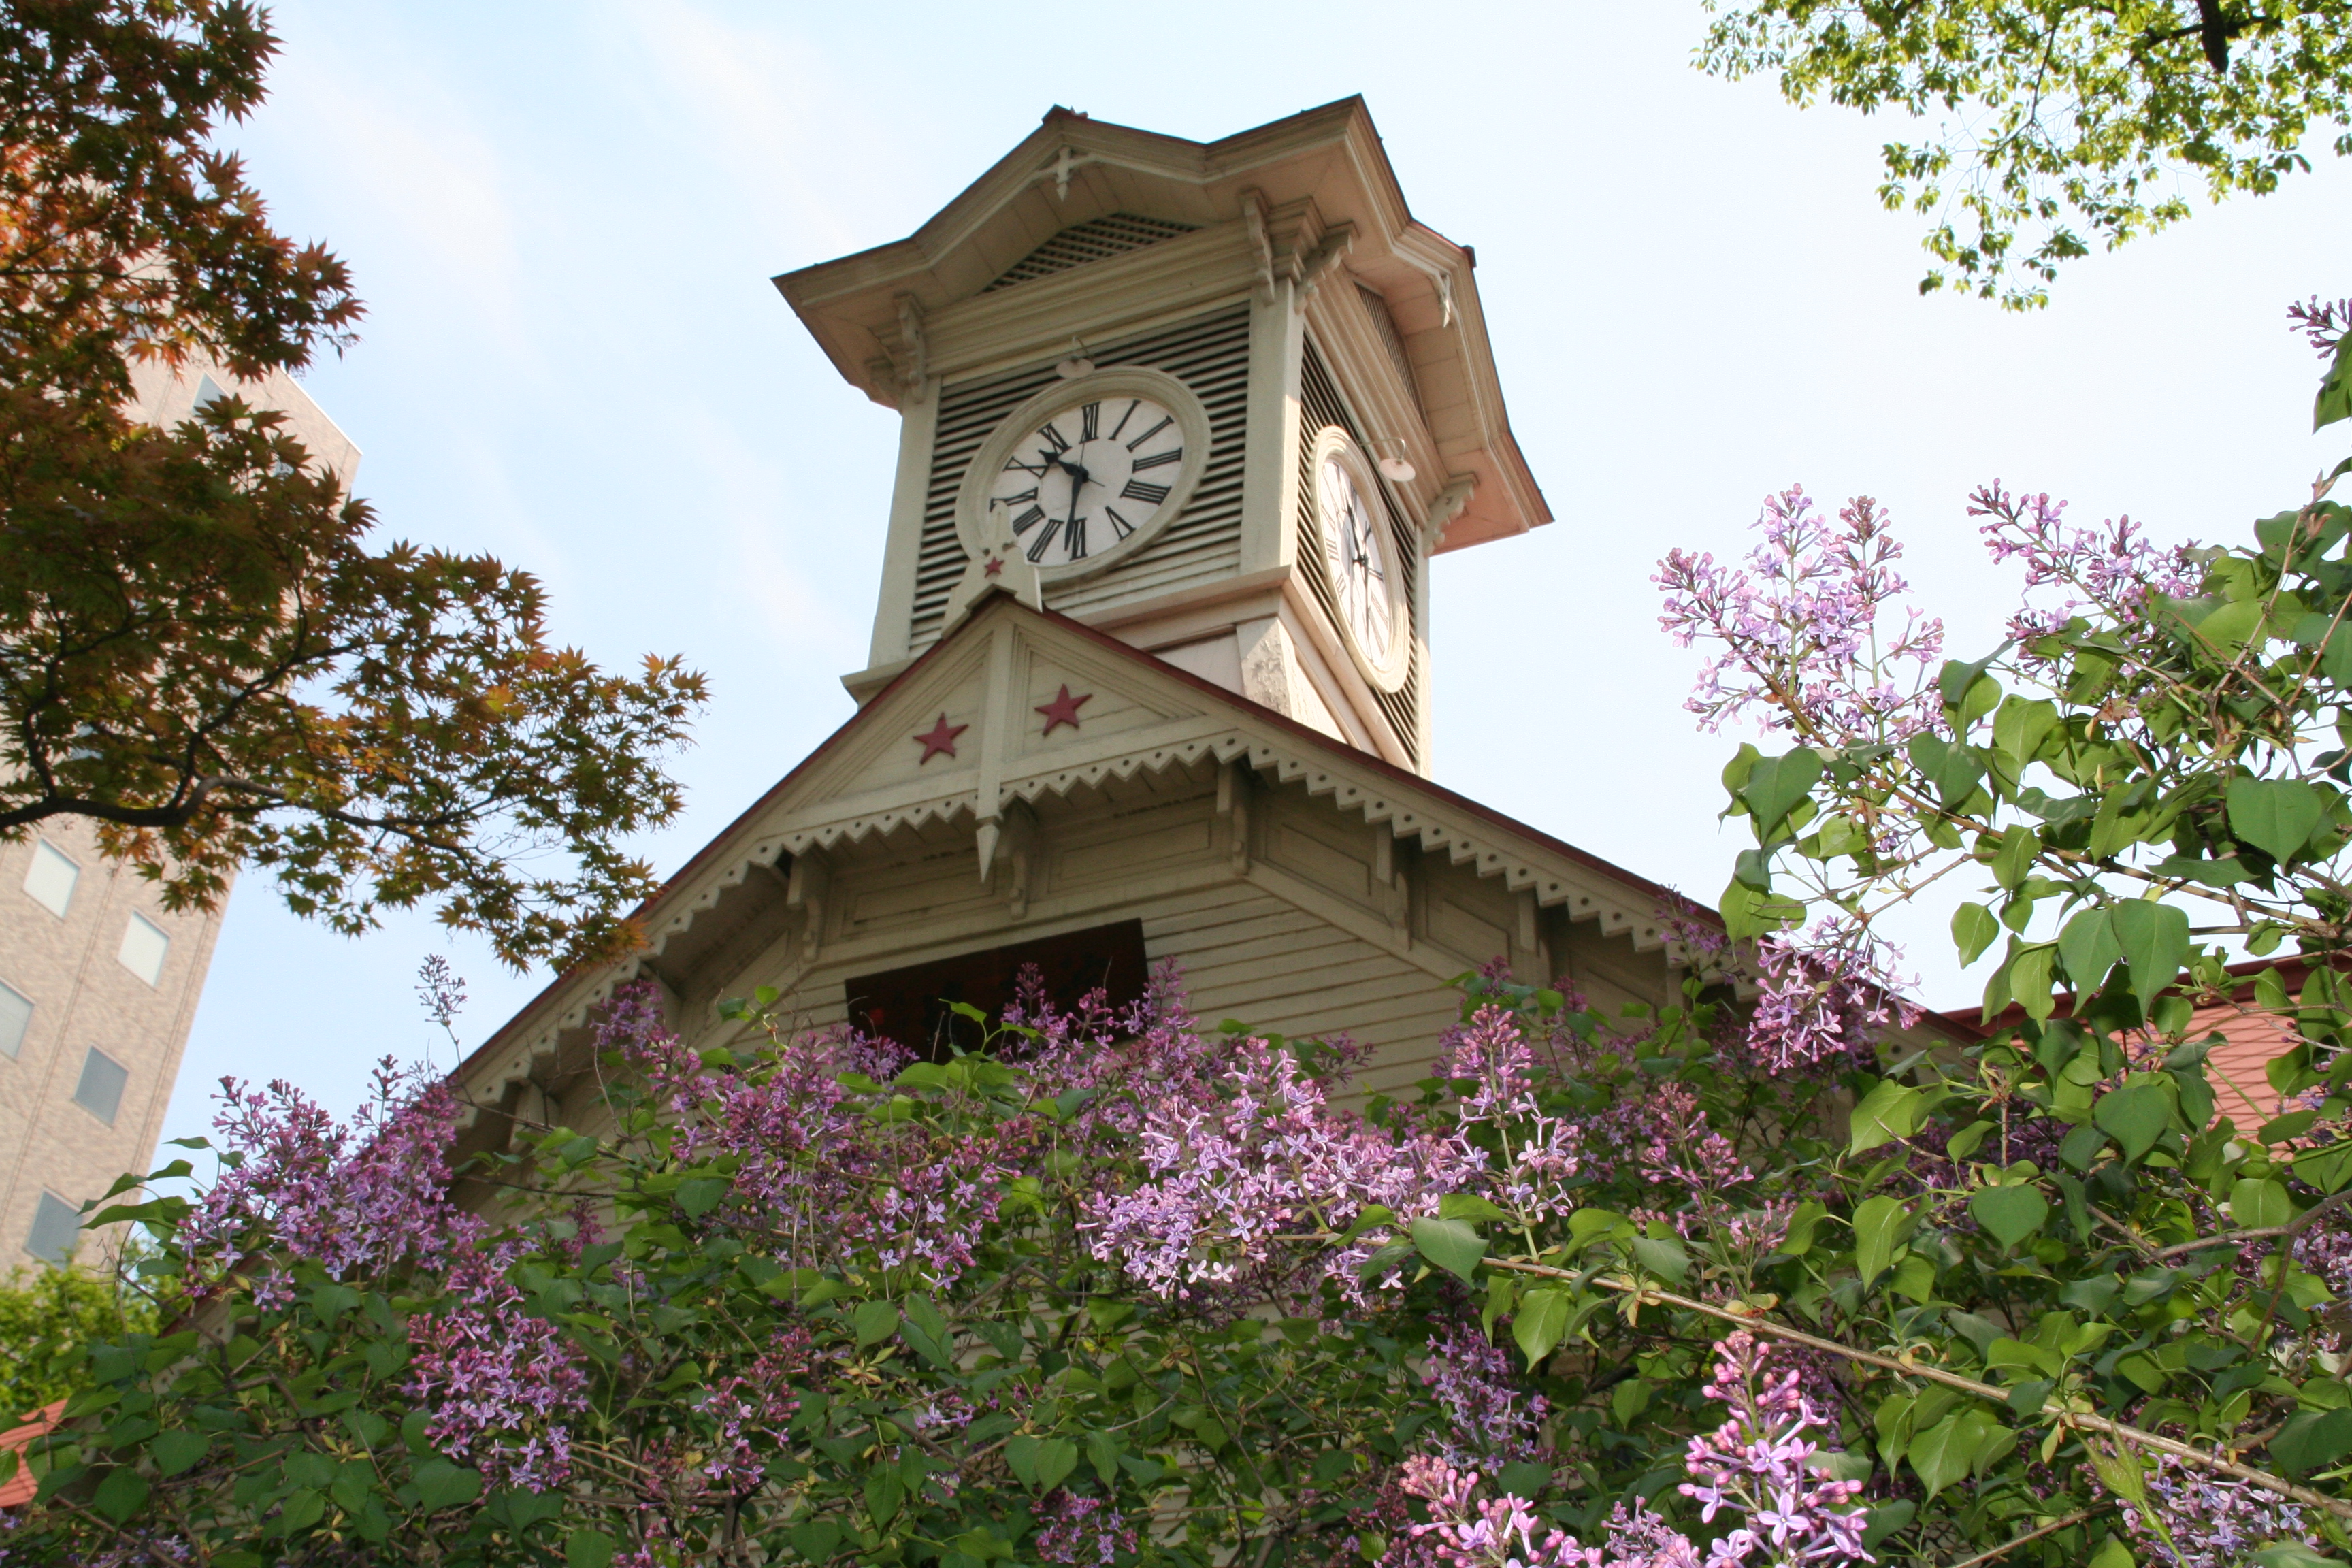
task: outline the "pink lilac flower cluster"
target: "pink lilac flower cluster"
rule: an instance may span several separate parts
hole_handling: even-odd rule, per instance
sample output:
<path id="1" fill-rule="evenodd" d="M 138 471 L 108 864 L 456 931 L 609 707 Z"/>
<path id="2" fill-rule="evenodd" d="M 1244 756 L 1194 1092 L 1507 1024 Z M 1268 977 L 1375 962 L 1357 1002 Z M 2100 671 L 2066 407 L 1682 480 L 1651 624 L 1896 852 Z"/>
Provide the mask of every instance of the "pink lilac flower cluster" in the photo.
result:
<path id="1" fill-rule="evenodd" d="M 2260 1547 L 2275 1542 L 2307 1542 L 2315 1539 L 2303 1509 L 2250 1483 L 2230 1480 L 2180 1465 L 2171 1455 L 2162 1455 L 2145 1483 L 2151 1507 L 2146 1513 L 2126 1501 L 2120 1510 L 2126 1526 L 2157 1561 L 2179 1568 L 2238 1568 Z"/>
<path id="2" fill-rule="evenodd" d="M 1307 1267 L 1357 1291 L 1357 1268 L 1387 1237 L 1376 1232 L 1342 1249 L 1306 1250 L 1283 1245 L 1284 1236 L 1348 1229 L 1364 1210 L 1377 1204 L 1405 1218 L 1434 1213 L 1440 1196 L 1465 1186 L 1483 1166 L 1483 1156 L 1431 1135 L 1391 1137 L 1328 1103 L 1326 1086 L 1303 1069 L 1295 1056 L 1258 1039 L 1243 1039 L 1213 1100 L 1156 1096 L 1139 1141 L 1146 1179 L 1130 1191 L 1096 1199 L 1086 1224 L 1094 1254 L 1163 1297 L 1190 1300 L 1196 1292 L 1247 1282 L 1257 1287 L 1286 1270 Z"/>
<path id="3" fill-rule="evenodd" d="M 189 1276 L 191 1294 L 202 1299 L 225 1289 L 232 1271 L 247 1275 L 257 1305 L 281 1307 L 292 1299 L 291 1277 L 277 1264 L 312 1261 L 336 1279 L 436 1263 L 478 1233 L 480 1224 L 447 1203 L 447 1150 L 461 1108 L 446 1084 L 396 1068 L 388 1057 L 374 1070 L 375 1099 L 345 1125 L 282 1079 L 257 1091 L 233 1078 L 223 1079 L 214 1126 L 224 1141 L 223 1171 L 198 1202 L 183 1235 L 198 1268 Z"/>
<path id="4" fill-rule="evenodd" d="M 1902 553 L 1883 510 L 1868 497 L 1853 499 L 1831 523 L 1800 487 L 1768 498 L 1755 527 L 1764 537 L 1741 564 L 1719 565 L 1711 555 L 1672 551 L 1653 580 L 1666 593 L 1661 624 L 1685 647 L 1702 637 L 1725 649 L 1705 665 L 1686 706 L 1710 732 L 1752 709 L 1764 728 L 1794 731 L 1801 721 L 1817 734 L 1846 737 L 1845 743 L 1898 742 L 1937 722 L 1937 706 L 1932 677 L 1942 653 L 1942 623 L 1895 604 L 1909 588 L 1894 565 Z"/>
<path id="5" fill-rule="evenodd" d="M 1436 1457 L 1463 1468 L 1533 1459 L 1538 1456 L 1541 1426 L 1549 1405 L 1542 1395 L 1522 1394 L 1508 1352 L 1490 1342 L 1475 1322 L 1453 1324 L 1433 1338 L 1422 1376 L 1443 1411 L 1443 1419 L 1426 1429 L 1434 1439 Z"/>
<path id="6" fill-rule="evenodd" d="M 765 1479 L 765 1462 L 752 1439 L 755 1435 L 775 1447 L 785 1444 L 784 1429 L 802 1406 L 793 1381 L 805 1377 L 812 1362 L 812 1340 L 808 1330 L 797 1327 L 777 1331 L 745 1374 L 730 1376 L 706 1388 L 699 1401 L 700 1411 L 715 1428 L 703 1472 L 709 1479 L 741 1492 L 755 1488 Z"/>
<path id="7" fill-rule="evenodd" d="M 460 1251 L 446 1277 L 450 1310 L 419 1314 L 410 1320 L 411 1374 L 404 1392 L 433 1413 L 425 1435 L 449 1457 L 480 1467 L 488 1481 L 541 1492 L 562 1487 L 571 1476 L 570 1433 L 559 1418 L 586 1408 L 587 1378 L 578 1352 L 555 1324 L 524 1309 L 522 1296 L 506 1278 L 514 1256 L 509 1245 Z"/>
<path id="8" fill-rule="evenodd" d="M 1039 1559 L 1047 1563 L 1086 1565 L 1089 1568 L 1108 1568 L 1124 1555 L 1132 1557 L 1139 1546 L 1138 1533 L 1122 1514 L 1101 1498 L 1059 1489 L 1040 1505 L 1039 1515 L 1045 1521 L 1034 1542 Z"/>
<path id="9" fill-rule="evenodd" d="M 1441 1459 L 1424 1456 L 1407 1459 L 1402 1468 L 1402 1489 L 1427 1501 L 1431 1522 L 1408 1527 L 1407 1536 L 1382 1558 L 1382 1568 L 1401 1568 L 1405 1563 L 1429 1562 L 1440 1568 L 1706 1568 L 1696 1545 L 1640 1502 L 1629 1512 L 1622 1503 L 1613 1510 L 1602 1545 L 1585 1545 L 1574 1535 L 1542 1523 L 1528 1500 L 1514 1494 L 1482 1500 L 1475 1495 L 1481 1476 L 1475 1470 L 1463 1470 Z"/>
<path id="10" fill-rule="evenodd" d="M 388 1059 L 376 1069 L 376 1100 L 344 1124 L 283 1081 L 258 1092 L 225 1079 L 215 1124 L 223 1140 L 222 1173 L 197 1204 L 184 1232 L 194 1295 L 215 1297 L 242 1279 L 257 1306 L 281 1308 L 294 1298 L 293 1265 L 316 1264 L 332 1278 L 408 1276 L 419 1294 L 440 1297 L 440 1306 L 411 1317 L 411 1395 L 433 1414 L 427 1433 L 450 1454 L 478 1465 L 493 1482 L 544 1489 L 562 1485 L 570 1471 L 570 1433 L 559 1417 L 583 1407 L 586 1379 L 577 1352 L 554 1325 L 527 1312 L 506 1274 L 516 1255 L 511 1244 L 493 1244 L 485 1223 L 451 1201 L 448 1152 L 460 1106 L 445 1082 L 396 1069 Z"/>
<path id="11" fill-rule="evenodd" d="M 1692 1438 L 1684 1463 L 1692 1479 L 1677 1489 L 1700 1505 L 1702 1522 L 1712 1524 L 1727 1509 L 1738 1522 L 1702 1548 L 1643 1504 L 1614 1509 L 1602 1544 L 1587 1546 L 1571 1534 L 1542 1525 L 1528 1500 L 1512 1494 L 1478 1499 L 1479 1472 L 1445 1455 L 1416 1455 L 1402 1466 L 1402 1489 L 1427 1503 L 1431 1522 L 1412 1526 L 1383 1561 L 1384 1568 L 1431 1562 L 1446 1568 L 1780 1568 L 1816 1563 L 1840 1568 L 1875 1562 L 1861 1544 L 1865 1510 L 1854 1505 L 1861 1485 L 1827 1478 L 1814 1463 L 1820 1448 L 1804 1435 L 1827 1424 L 1804 1390 L 1804 1368 L 1773 1368 L 1771 1350 L 1742 1330 L 1719 1342 L 1707 1395 L 1728 1405 L 1730 1418 L 1714 1435 Z"/>
<path id="12" fill-rule="evenodd" d="M 1701 1505 L 1701 1522 L 1711 1523 L 1727 1507 L 1745 1516 L 1745 1521 L 1709 1545 L 1708 1568 L 1726 1568 L 1755 1561 L 1769 1564 L 1874 1562 L 1861 1543 L 1866 1510 L 1853 1506 L 1861 1483 L 1830 1479 L 1813 1463 L 1820 1447 L 1804 1435 L 1830 1424 L 1801 1389 L 1802 1373 L 1795 1367 L 1774 1371 L 1769 1348 L 1743 1329 L 1717 1343 L 1717 1363 L 1704 1394 L 1729 1407 L 1730 1418 L 1713 1434 L 1691 1438 L 1685 1463 L 1693 1479 L 1677 1489 Z"/>
<path id="13" fill-rule="evenodd" d="M 1979 529 L 1995 563 L 2020 561 L 2024 565 L 2027 593 L 2053 589 L 2055 596 L 2024 606 L 2011 618 L 2011 635 L 2027 640 L 2063 625 L 2072 615 L 2088 609 L 2127 619 L 2153 595 L 2182 597 L 2197 592 L 2202 574 L 2188 545 L 2159 548 L 2147 540 L 2143 527 L 2126 516 L 2109 520 L 2095 529 L 2068 526 L 2063 519 L 2066 503 L 2046 494 L 2013 495 L 1997 481 L 1970 493 L 1968 515 L 1990 519 Z"/>
<path id="14" fill-rule="evenodd" d="M 600 1024 L 600 1043 L 637 1065 L 672 1111 L 677 1157 L 694 1163 L 723 1158 L 737 1165 L 726 1208 L 713 1213 L 705 1224 L 751 1223 L 780 1238 L 775 1259 L 789 1267 L 822 1267 L 856 1256 L 883 1268 L 908 1270 L 933 1289 L 948 1286 L 971 1266 L 976 1241 L 995 1213 L 1023 1132 L 1008 1129 L 949 1139 L 916 1122 L 877 1123 L 843 1081 L 845 1075 L 887 1081 L 907 1062 L 907 1053 L 894 1044 L 839 1030 L 793 1042 L 764 1072 L 713 1075 L 661 1019 L 656 999 L 641 987 L 616 997 Z"/>
<path id="15" fill-rule="evenodd" d="M 2287 313 L 2295 329 L 2303 331 L 2314 351 L 2324 358 L 2332 354 L 2344 333 L 2352 328 L 2352 299 L 2323 302 L 2315 295 L 2305 303 L 2289 303 Z"/>
<path id="16" fill-rule="evenodd" d="M 1428 1502 L 1431 1522 L 1410 1526 L 1409 1536 L 1434 1550 L 1438 1562 L 1451 1568 L 1601 1568 L 1599 1552 L 1581 1547 L 1573 1536 L 1541 1524 L 1527 1500 L 1512 1494 L 1483 1500 L 1474 1495 L 1481 1477 L 1476 1470 L 1463 1470 L 1435 1457 L 1415 1456 L 1403 1462 L 1402 1489 Z"/>
<path id="17" fill-rule="evenodd" d="M 1775 1073 L 1805 1070 L 1838 1071 L 1852 1066 L 1874 1066 L 1876 1047 L 1891 1029 L 1910 1029 L 1923 1012 L 1902 994 L 1914 983 L 1892 973 L 1891 963 L 1898 954 L 1867 931 L 1832 919 L 1795 940 L 1772 935 L 1757 942 L 1755 957 L 1759 992 L 1746 1033 L 1746 1056 Z"/>
<path id="18" fill-rule="evenodd" d="M 1487 1160 L 1486 1152 L 1470 1142 L 1474 1134 L 1488 1130 L 1501 1143 L 1499 1164 L 1487 1175 L 1496 1201 L 1527 1217 L 1561 1216 L 1574 1206 L 1568 1186 L 1586 1166 L 1583 1131 L 1579 1124 L 1544 1110 L 1535 1091 L 1538 1059 L 1517 1014 L 1488 1005 L 1476 1010 L 1467 1024 L 1449 1030 L 1442 1041 L 1447 1052 L 1446 1078 L 1467 1087 L 1457 1101 L 1456 1147 L 1463 1168 L 1474 1170 Z"/>

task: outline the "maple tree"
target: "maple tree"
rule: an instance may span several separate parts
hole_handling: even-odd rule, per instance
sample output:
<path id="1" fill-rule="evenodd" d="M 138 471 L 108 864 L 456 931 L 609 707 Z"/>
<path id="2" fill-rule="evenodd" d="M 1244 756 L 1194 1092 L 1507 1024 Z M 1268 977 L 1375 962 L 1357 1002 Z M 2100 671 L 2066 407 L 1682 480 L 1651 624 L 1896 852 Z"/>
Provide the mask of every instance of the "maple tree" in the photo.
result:
<path id="1" fill-rule="evenodd" d="M 489 559 L 375 540 L 375 515 L 289 434 L 281 415 L 222 395 L 172 430 L 141 426 L 127 409 L 135 365 L 217 366 L 247 382 L 346 347 L 362 310 L 341 258 L 278 234 L 237 160 L 213 139 L 257 106 L 276 43 L 264 11 L 237 0 L 32 0 L 0 12 L 0 836 L 18 838 L 59 820 L 94 824 L 102 850 L 156 881 L 168 908 L 215 907 L 241 865 L 272 869 L 290 907 L 348 932 L 367 929 L 380 908 L 431 903 L 448 924 L 484 932 L 509 964 L 605 953 L 632 941 L 622 912 L 655 885 L 624 841 L 680 810 L 680 792 L 660 767 L 704 699 L 704 680 L 673 658 L 649 658 L 635 675 L 611 674 L 547 637 L 543 592 L 530 574 Z"/>

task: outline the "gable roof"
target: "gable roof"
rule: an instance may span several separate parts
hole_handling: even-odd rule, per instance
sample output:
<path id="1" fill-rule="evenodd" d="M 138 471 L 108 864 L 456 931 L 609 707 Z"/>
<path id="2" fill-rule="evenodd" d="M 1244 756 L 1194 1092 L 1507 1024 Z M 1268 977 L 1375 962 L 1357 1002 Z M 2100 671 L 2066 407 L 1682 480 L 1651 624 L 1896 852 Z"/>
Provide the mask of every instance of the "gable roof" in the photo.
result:
<path id="1" fill-rule="evenodd" d="M 634 916 L 648 944 L 638 956 L 561 974 L 463 1061 L 454 1076 L 478 1085 L 517 1079 L 557 1031 L 584 1025 L 590 1010 L 694 931 L 698 920 L 753 876 L 787 867 L 800 852 L 950 818 L 993 817 L 1012 801 L 1213 758 L 1304 784 L 1308 793 L 1486 875 L 1651 949 L 1665 943 L 1656 912 L 1671 894 L 1664 887 L 1076 621 L 995 591 L 689 859 Z M 1054 699 L 1062 685 L 1095 695 L 1080 723 L 1045 737 L 1001 721 Z M 911 744 L 941 714 L 963 728 L 952 756 Z"/>
<path id="2" fill-rule="evenodd" d="M 1399 333 L 1438 449 L 1451 473 L 1476 482 L 1439 546 L 1450 550 L 1549 522 L 1551 515 L 1510 430 L 1468 249 L 1413 219 L 1361 97 L 1352 97 L 1205 143 L 1103 121 L 1056 106 L 1034 132 L 906 238 L 779 275 L 774 283 L 846 381 L 894 408 L 925 378 L 959 379 L 999 365 L 1010 343 L 1051 338 L 1056 354 L 1082 318 L 1090 342 L 1118 337 L 1208 277 L 1271 295 L 1276 279 L 1304 281 L 1337 260 L 1380 293 Z M 1103 248 L 1098 267 L 1046 268 L 1025 280 L 1009 276 L 1061 234 L 1115 219 L 1165 231 L 1155 242 Z M 1106 297 L 1092 279 L 1124 268 L 1174 269 Z"/>

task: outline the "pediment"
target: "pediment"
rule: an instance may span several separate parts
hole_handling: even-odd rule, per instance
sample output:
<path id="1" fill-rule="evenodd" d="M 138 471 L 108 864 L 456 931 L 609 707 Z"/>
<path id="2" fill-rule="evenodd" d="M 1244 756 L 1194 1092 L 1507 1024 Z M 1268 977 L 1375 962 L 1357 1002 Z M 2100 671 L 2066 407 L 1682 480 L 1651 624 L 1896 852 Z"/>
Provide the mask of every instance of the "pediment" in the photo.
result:
<path id="1" fill-rule="evenodd" d="M 1065 617 L 1032 610 L 1005 595 L 993 595 L 693 858 L 637 914 L 649 945 L 637 958 L 560 977 L 459 1069 L 483 1104 L 558 1059 L 580 1053 L 590 1012 L 620 984 L 646 973 L 675 985 L 679 975 L 718 968 L 793 930 L 804 884 L 819 900 L 830 861 L 896 844 L 898 854 L 985 864 L 998 832 L 1047 795 L 1094 799 L 1127 782 L 1225 767 L 1299 790 L 1356 832 L 1404 841 L 1525 900 L 1653 953 L 1671 942 L 1658 916 L 1665 893 L 1657 886 Z M 921 740 L 945 719 L 954 754 Z"/>

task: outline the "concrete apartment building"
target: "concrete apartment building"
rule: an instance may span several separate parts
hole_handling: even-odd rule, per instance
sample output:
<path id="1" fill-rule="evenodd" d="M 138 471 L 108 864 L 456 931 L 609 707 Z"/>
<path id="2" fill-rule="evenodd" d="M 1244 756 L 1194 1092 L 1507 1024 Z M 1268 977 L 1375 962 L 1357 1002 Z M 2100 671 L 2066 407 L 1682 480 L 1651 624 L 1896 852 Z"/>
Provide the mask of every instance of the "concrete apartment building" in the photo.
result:
<path id="1" fill-rule="evenodd" d="M 88 824 L 54 820 L 20 843 L 0 843 L 0 1279 L 22 1265 L 62 1259 L 77 1247 L 81 1203 L 104 1193 L 121 1173 L 150 1170 L 220 924 L 219 913 L 167 912 L 154 889 L 132 870 L 102 860 Z M 134 412 L 143 422 L 168 426 L 224 392 L 281 412 L 317 460 L 351 482 L 361 454 L 296 383 L 282 374 L 240 384 L 223 373 L 192 366 L 179 373 L 151 366 L 135 377 Z"/>

